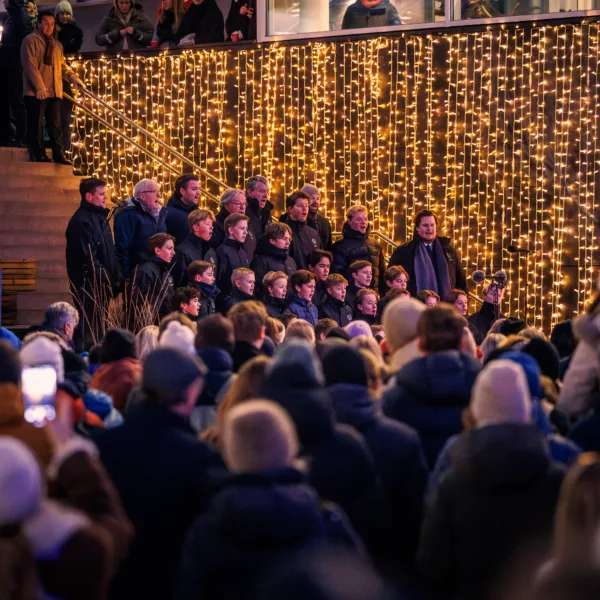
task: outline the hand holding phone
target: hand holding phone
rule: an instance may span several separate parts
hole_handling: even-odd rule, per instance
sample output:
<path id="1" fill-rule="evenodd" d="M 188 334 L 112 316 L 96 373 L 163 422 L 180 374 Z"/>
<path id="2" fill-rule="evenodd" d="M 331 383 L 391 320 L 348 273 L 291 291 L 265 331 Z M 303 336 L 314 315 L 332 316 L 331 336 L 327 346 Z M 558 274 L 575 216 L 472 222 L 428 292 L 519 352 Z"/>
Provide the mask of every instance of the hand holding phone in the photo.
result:
<path id="1" fill-rule="evenodd" d="M 24 413 L 25 420 L 37 427 L 43 427 L 46 423 L 55 419 L 56 415 L 55 402 L 55 398 L 57 390 L 57 379 L 56 372 L 52 366 L 48 365 L 42 365 L 33 367 L 24 367 L 22 371 L 22 390 L 25 408 Z"/>

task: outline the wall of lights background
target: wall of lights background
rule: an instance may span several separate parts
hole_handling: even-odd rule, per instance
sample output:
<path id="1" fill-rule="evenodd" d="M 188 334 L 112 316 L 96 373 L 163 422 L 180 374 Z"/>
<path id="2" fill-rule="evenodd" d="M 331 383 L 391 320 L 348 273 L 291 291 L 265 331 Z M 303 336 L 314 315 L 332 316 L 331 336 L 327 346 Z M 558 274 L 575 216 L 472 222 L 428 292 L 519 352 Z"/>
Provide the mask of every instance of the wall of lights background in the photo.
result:
<path id="1" fill-rule="evenodd" d="M 510 275 L 503 310 L 547 331 L 555 322 L 583 311 L 595 290 L 598 260 L 594 214 L 598 215 L 600 108 L 600 32 L 596 22 L 573 25 L 541 26 L 441 35 L 405 35 L 357 41 L 262 47 L 250 50 L 205 51 L 196 49 L 179 54 L 129 55 L 78 60 L 74 66 L 90 89 L 231 187 L 241 187 L 248 176 L 261 173 L 271 179 L 276 213 L 282 211 L 285 195 L 309 181 L 322 189 L 325 213 L 340 231 L 346 208 L 359 201 L 370 208 L 372 228 L 402 243 L 411 237 L 413 214 L 427 206 L 443 218 L 442 233 L 452 238 L 469 273 L 478 267 L 493 271 L 503 267 Z M 140 177 L 156 178 L 163 186 L 165 201 L 170 194 L 174 175 L 78 109 L 74 129 L 76 166 L 83 172 L 106 178 L 116 199 L 127 197 Z M 99 105 L 88 100 L 88 105 L 181 172 L 191 170 L 155 143 L 145 140 Z M 529 254 L 509 254 L 505 248 L 510 243 L 532 250 Z M 202 186 L 218 195 L 219 189 L 201 177 Z"/>

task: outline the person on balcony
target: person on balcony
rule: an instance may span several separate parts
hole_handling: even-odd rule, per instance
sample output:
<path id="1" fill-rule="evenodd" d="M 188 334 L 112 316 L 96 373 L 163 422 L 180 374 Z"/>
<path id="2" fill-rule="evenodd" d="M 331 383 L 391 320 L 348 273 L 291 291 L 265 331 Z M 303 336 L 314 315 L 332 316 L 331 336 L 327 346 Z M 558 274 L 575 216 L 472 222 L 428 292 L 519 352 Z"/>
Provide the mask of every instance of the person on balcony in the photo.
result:
<path id="1" fill-rule="evenodd" d="M 222 13 L 215 0 L 193 0 L 182 19 L 180 34 L 181 44 L 206 44 L 224 42 L 225 38 L 224 32 L 225 28 L 223 13 Z"/>
<path id="2" fill-rule="evenodd" d="M 185 14 L 186 8 L 184 0 L 163 0 L 157 17 L 155 33 L 155 37 L 159 47 L 173 47 L 178 45 L 180 40 L 180 35 L 179 33 L 183 16 Z"/>
<path id="3" fill-rule="evenodd" d="M 166 233 L 167 229 L 165 224 L 167 209 L 161 206 L 159 184 L 153 180 L 145 179 L 136 184 L 133 197 L 125 201 L 121 208 L 117 209 L 114 225 L 114 234 L 117 257 L 124 277 L 128 280 L 137 265 L 148 258 L 148 242 L 151 236 L 158 233 Z"/>
<path id="4" fill-rule="evenodd" d="M 228 16 L 226 22 L 227 41 L 234 41 L 257 40 L 255 11 L 252 0 L 232 0 Z"/>
<path id="5" fill-rule="evenodd" d="M 188 218 L 191 213 L 198 208 L 198 204 L 200 192 L 199 180 L 198 176 L 191 174 L 185 174 L 177 178 L 174 188 L 174 192 L 167 204 L 168 212 L 166 219 L 167 232 L 175 238 L 177 246 L 184 242 L 191 232 L 188 223 Z"/>
<path id="6" fill-rule="evenodd" d="M 134 4 L 132 0 L 114 0 L 114 6 L 106 16 L 96 34 L 96 45 L 105 46 L 107 51 L 115 52 L 125 50 L 135 50 L 150 46 L 154 32 L 154 26 L 148 17 L 144 14 L 143 7 L 139 4 Z"/>
<path id="7" fill-rule="evenodd" d="M 400 25 L 401 23 L 397 10 L 389 0 L 356 0 L 354 3 L 350 4 L 346 10 L 342 23 L 342 29 L 357 28 L 378 27 Z"/>
<path id="8" fill-rule="evenodd" d="M 23 84 L 27 117 L 27 131 L 26 142 L 30 152 L 31 160 L 37 162 L 49 162 L 43 146 L 43 124 L 45 119 L 48 134 L 51 143 L 54 162 L 67 165 L 71 164 L 64 155 L 60 118 L 60 105 L 63 94 L 63 78 L 75 85 L 83 86 L 82 82 L 65 62 L 62 44 L 54 38 L 55 20 L 53 13 L 44 13 L 39 16 L 35 31 L 24 39 L 21 48 L 21 60 L 23 67 Z"/>

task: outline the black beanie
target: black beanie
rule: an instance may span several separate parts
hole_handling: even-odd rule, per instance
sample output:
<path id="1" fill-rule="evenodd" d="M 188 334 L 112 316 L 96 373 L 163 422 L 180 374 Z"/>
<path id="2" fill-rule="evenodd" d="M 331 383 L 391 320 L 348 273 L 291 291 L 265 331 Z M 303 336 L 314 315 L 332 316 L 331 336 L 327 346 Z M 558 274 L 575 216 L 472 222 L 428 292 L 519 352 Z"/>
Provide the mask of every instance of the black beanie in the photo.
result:
<path id="1" fill-rule="evenodd" d="M 328 386 L 343 383 L 367 386 L 368 382 L 366 367 L 364 360 L 359 351 L 348 344 L 336 344 L 326 351 L 322 360 L 324 375 Z"/>
<path id="2" fill-rule="evenodd" d="M 498 332 L 506 336 L 513 334 L 518 334 L 519 332 L 527 327 L 525 321 L 512 317 L 507 317 L 504 321 L 500 326 Z"/>
<path id="3" fill-rule="evenodd" d="M 3 340 L 0 340 L 0 383 L 12 383 L 18 386 L 21 380 L 21 368 L 22 368 L 18 351 L 9 343 Z"/>
<path id="4" fill-rule="evenodd" d="M 522 352 L 531 356 L 536 360 L 540 368 L 542 375 L 546 375 L 553 380 L 557 380 L 559 376 L 559 366 L 560 360 L 558 352 L 554 346 L 548 342 L 540 338 L 533 339 L 522 348 Z"/>
<path id="5" fill-rule="evenodd" d="M 101 346 L 101 364 L 117 361 L 126 358 L 137 358 L 136 345 L 136 341 L 134 335 L 129 331 L 115 328 L 107 331 L 103 338 Z"/>

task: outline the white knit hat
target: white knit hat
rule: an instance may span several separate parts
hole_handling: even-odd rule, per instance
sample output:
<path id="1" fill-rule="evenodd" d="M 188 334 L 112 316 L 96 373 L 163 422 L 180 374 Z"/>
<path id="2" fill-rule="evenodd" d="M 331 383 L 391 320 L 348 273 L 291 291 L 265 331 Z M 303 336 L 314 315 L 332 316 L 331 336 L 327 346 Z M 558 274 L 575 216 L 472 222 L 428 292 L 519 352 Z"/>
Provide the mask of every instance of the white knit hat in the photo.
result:
<path id="1" fill-rule="evenodd" d="M 384 310 L 382 321 L 382 325 L 385 333 L 387 344 L 391 351 L 397 350 L 417 337 L 417 327 L 421 314 L 427 309 L 424 304 L 412 298 L 397 298 L 389 303 Z"/>
<path id="2" fill-rule="evenodd" d="M 30 450 L 20 440 L 7 436 L 0 436 L 0 526 L 18 524 L 31 515 L 36 511 L 41 500 L 42 490 L 42 480 L 40 467 Z"/>
<path id="3" fill-rule="evenodd" d="M 194 332 L 188 327 L 176 321 L 172 321 L 167 326 L 160 338 L 159 343 L 159 347 L 164 348 L 174 348 L 179 350 L 190 356 L 195 356 L 196 352 L 194 344 L 195 336 Z"/>
<path id="4" fill-rule="evenodd" d="M 34 366 L 48 365 L 52 366 L 56 372 L 58 384 L 64 382 L 64 363 L 61 348 L 57 343 L 43 336 L 39 336 L 34 339 L 23 346 L 20 352 L 21 361 L 23 366 L 36 367 Z"/>
<path id="5" fill-rule="evenodd" d="M 295 426 L 286 411 L 276 403 L 264 399 L 245 402 L 229 411 L 225 419 L 223 438 L 225 461 L 232 472 L 260 472 L 266 470 L 291 466 L 298 452 L 299 446 Z"/>
<path id="6" fill-rule="evenodd" d="M 477 377 L 472 390 L 470 406 L 471 413 L 476 422 L 478 427 L 495 424 L 508 423 L 528 423 L 531 418 L 532 408 L 530 395 L 526 377 L 523 368 L 512 360 L 498 359 L 488 364 Z"/>

